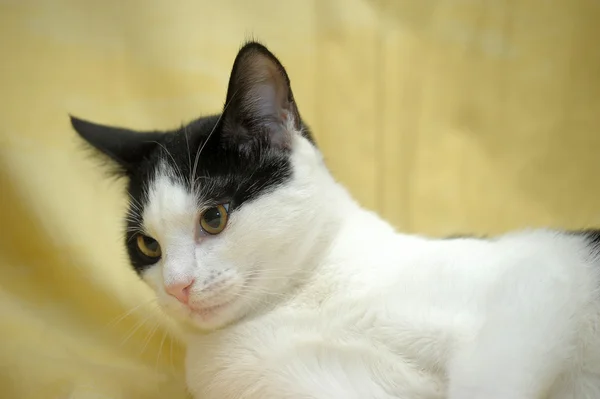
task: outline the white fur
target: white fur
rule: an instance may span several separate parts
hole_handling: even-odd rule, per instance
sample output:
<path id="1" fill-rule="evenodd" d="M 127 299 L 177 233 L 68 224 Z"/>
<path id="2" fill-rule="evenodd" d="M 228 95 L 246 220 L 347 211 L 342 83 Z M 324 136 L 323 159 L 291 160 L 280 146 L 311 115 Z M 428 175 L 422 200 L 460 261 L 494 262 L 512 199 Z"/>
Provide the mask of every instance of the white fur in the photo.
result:
<path id="1" fill-rule="evenodd" d="M 143 215 L 144 228 L 160 242 L 164 255 L 162 261 L 143 275 L 156 291 L 160 302 L 170 313 L 194 325 L 188 338 L 187 379 L 191 393 L 198 399 L 338 398 L 343 399 L 397 398 L 412 399 L 600 399 L 600 300 L 598 296 L 600 262 L 590 257 L 590 251 L 582 237 L 541 230 L 511 234 L 492 240 L 457 239 L 441 240 L 398 234 L 376 215 L 361 208 L 329 174 L 317 150 L 297 134 L 293 140 L 293 180 L 232 212 L 227 228 L 219 236 L 195 238 L 199 211 L 194 196 L 175 180 L 173 172 L 162 164 L 148 194 L 149 203 Z M 201 311 L 195 313 L 164 292 L 164 284 L 194 280 L 189 303 Z M 233 300 L 232 304 L 207 316 L 201 309 Z"/>

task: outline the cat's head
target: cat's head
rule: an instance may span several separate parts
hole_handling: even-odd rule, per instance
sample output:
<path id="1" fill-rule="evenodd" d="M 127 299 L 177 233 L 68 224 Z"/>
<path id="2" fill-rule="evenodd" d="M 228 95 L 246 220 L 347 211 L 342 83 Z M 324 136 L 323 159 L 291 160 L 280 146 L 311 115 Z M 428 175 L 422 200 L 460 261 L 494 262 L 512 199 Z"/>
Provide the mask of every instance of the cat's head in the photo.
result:
<path id="1" fill-rule="evenodd" d="M 335 225 L 333 215 L 338 209 L 331 195 L 333 182 L 307 128 L 301 120 L 286 71 L 277 59 L 264 46 L 253 42 L 242 47 L 235 60 L 231 74 L 223 112 L 218 115 L 201 118 L 182 128 L 166 132 L 136 132 L 126 129 L 100 125 L 72 117 L 72 126 L 92 147 L 108 157 L 112 165 L 127 179 L 130 198 L 125 242 L 132 266 L 156 292 L 159 302 L 168 312 L 191 322 L 202 329 L 220 328 L 256 310 L 277 302 L 302 282 L 327 244 Z"/>

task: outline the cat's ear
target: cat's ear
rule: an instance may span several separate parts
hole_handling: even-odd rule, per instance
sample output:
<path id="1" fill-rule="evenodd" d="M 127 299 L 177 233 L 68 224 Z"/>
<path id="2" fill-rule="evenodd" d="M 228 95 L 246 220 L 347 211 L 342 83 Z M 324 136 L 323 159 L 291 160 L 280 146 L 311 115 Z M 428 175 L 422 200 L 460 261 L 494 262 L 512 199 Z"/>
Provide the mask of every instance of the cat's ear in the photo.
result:
<path id="1" fill-rule="evenodd" d="M 264 46 L 255 42 L 250 42 L 242 47 L 235 59 L 230 78 L 223 116 L 223 133 L 227 139 L 239 144 L 243 144 L 255 139 L 266 140 L 271 145 L 283 147 L 289 147 L 293 131 L 299 132 L 301 128 L 301 120 L 290 85 L 290 81 L 284 68 L 275 56 Z"/>
<path id="2" fill-rule="evenodd" d="M 90 145 L 99 152 L 109 157 L 116 165 L 118 170 L 126 174 L 132 170 L 153 150 L 157 147 L 164 134 L 160 132 L 139 132 L 123 128 L 101 125 L 70 116 L 72 126 L 77 133 Z"/>

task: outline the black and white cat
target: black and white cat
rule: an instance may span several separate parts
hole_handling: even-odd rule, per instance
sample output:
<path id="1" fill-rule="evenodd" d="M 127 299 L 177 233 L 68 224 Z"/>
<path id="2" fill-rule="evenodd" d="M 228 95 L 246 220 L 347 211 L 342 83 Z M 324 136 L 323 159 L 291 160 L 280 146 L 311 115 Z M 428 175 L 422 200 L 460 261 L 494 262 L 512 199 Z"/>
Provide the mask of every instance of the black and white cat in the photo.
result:
<path id="1" fill-rule="evenodd" d="M 235 59 L 223 111 L 169 132 L 139 132 L 72 119 L 75 130 L 100 153 L 107 155 L 127 180 L 131 198 L 125 242 L 134 269 L 153 289 L 166 312 L 194 327 L 187 340 L 187 384 L 196 399 L 244 399 L 385 399 L 600 399 L 600 234 L 592 232 L 527 231 L 489 239 L 464 238 L 441 240 L 397 233 L 390 225 L 357 204 L 332 177 L 298 111 L 287 74 L 278 60 L 263 46 L 254 42 L 244 45 Z"/>

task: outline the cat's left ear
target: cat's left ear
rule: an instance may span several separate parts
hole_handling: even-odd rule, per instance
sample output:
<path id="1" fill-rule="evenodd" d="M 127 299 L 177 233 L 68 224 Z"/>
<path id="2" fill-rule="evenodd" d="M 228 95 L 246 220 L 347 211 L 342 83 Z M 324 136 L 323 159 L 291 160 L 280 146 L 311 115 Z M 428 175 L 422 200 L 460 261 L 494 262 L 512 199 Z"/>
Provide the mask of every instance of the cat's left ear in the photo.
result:
<path id="1" fill-rule="evenodd" d="M 276 147 L 289 148 L 293 134 L 302 130 L 302 124 L 291 88 L 289 78 L 284 68 L 276 57 L 264 46 L 255 42 L 251 42 L 242 47 L 235 59 L 229 82 L 225 106 L 223 113 L 223 133 L 226 139 L 232 141 L 236 144 L 243 145 L 257 139 Z"/>
<path id="2" fill-rule="evenodd" d="M 129 175 L 158 145 L 166 133 L 153 131 L 145 132 L 140 132 L 124 128 L 103 125 L 91 122 L 72 116 L 70 116 L 72 126 L 77 133 L 90 145 L 98 152 L 108 157 L 116 168 L 118 173 L 122 175 Z"/>

